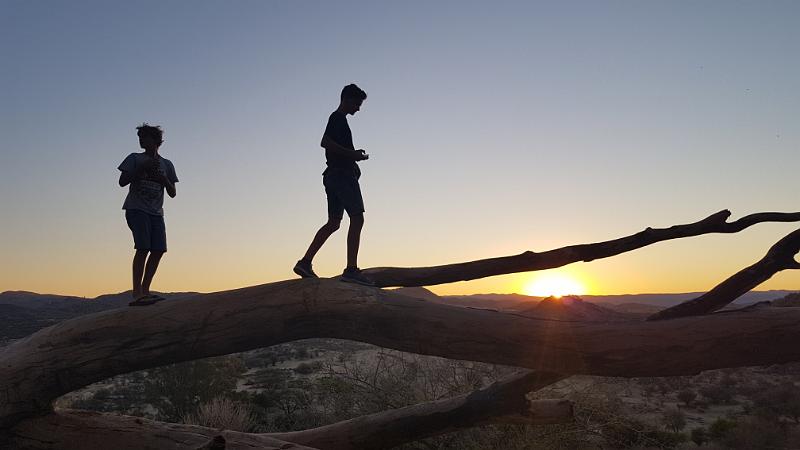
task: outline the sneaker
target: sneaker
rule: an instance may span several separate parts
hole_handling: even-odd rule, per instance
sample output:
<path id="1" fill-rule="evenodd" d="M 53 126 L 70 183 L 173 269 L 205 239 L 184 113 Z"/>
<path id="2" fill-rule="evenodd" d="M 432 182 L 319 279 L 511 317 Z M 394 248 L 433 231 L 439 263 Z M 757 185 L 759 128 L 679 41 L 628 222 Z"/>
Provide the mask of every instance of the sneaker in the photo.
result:
<path id="1" fill-rule="evenodd" d="M 346 268 L 343 273 L 341 277 L 341 281 L 346 282 L 358 284 L 366 286 L 374 287 L 375 286 L 374 282 L 370 279 L 363 275 L 361 269 L 357 268 Z"/>
<path id="2" fill-rule="evenodd" d="M 318 278 L 317 274 L 313 271 L 311 262 L 300 259 L 296 264 L 293 269 L 295 273 L 303 278 Z"/>

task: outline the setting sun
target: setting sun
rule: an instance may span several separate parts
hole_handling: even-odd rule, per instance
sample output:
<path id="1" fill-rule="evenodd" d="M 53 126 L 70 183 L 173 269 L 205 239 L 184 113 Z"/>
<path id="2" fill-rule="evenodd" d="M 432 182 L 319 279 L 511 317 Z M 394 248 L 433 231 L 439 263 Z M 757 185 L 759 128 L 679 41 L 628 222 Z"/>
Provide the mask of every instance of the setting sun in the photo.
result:
<path id="1" fill-rule="evenodd" d="M 559 297 L 567 295 L 584 295 L 586 290 L 582 283 L 571 277 L 561 274 L 546 274 L 533 279 L 525 285 L 524 290 L 525 295 L 545 297 L 552 296 Z"/>

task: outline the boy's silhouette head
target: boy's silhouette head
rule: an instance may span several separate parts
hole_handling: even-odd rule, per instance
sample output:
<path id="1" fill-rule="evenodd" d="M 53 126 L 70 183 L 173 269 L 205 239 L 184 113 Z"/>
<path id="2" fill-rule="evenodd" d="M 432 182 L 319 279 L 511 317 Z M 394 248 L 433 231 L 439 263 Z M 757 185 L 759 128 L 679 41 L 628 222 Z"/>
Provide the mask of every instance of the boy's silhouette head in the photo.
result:
<path id="1" fill-rule="evenodd" d="M 349 84 L 343 88 L 341 93 L 339 111 L 343 113 L 352 115 L 359 111 L 363 102 L 367 97 L 367 93 L 354 84 Z"/>
<path id="2" fill-rule="evenodd" d="M 160 126 L 152 126 L 144 122 L 142 125 L 137 127 L 137 133 L 139 140 L 139 144 L 141 148 L 149 152 L 155 152 L 163 142 L 163 131 Z"/>

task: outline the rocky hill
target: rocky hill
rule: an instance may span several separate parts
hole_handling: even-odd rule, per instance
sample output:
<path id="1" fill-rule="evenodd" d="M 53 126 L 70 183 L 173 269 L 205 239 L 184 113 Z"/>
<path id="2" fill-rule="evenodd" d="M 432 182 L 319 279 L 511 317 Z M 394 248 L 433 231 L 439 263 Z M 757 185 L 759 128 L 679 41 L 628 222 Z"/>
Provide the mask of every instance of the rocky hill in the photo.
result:
<path id="1" fill-rule="evenodd" d="M 626 321 L 635 320 L 639 317 L 623 313 L 588 302 L 577 296 L 552 297 L 552 296 L 544 299 L 534 306 L 525 309 L 518 312 L 519 314 L 531 317 L 560 320 L 583 321 L 600 321 L 604 322 L 613 321 Z"/>

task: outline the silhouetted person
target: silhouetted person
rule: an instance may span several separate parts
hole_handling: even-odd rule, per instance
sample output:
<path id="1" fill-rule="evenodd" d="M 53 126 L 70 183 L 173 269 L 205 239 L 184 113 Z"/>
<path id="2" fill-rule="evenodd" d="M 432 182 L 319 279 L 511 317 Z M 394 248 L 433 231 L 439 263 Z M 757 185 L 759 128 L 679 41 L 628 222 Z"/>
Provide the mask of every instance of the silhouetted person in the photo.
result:
<path id="1" fill-rule="evenodd" d="M 304 257 L 297 262 L 293 271 L 304 278 L 317 278 L 311 266 L 313 258 L 331 234 L 338 230 L 345 210 L 350 218 L 350 225 L 347 238 L 347 265 L 342 274 L 342 281 L 374 286 L 373 282 L 362 274 L 357 264 L 360 236 L 364 221 L 363 214 L 365 210 L 358 180 L 361 173 L 356 162 L 368 159 L 365 150 L 355 150 L 351 132 L 347 120 L 347 115 L 355 115 L 368 95 L 353 83 L 342 88 L 339 107 L 330 116 L 321 143 L 324 148 L 328 167 L 323 173 L 323 182 L 327 196 L 328 220 L 317 232 Z"/>
<path id="2" fill-rule="evenodd" d="M 163 215 L 163 202 L 165 189 L 172 199 L 176 196 L 175 184 L 178 180 L 173 163 L 157 154 L 163 140 L 163 130 L 158 126 L 153 126 L 143 123 L 137 130 L 139 145 L 145 151 L 141 153 L 130 153 L 118 167 L 121 172 L 118 184 L 123 187 L 129 184 L 129 190 L 123 206 L 127 223 L 133 235 L 135 250 L 132 267 L 133 277 L 132 302 L 128 304 L 132 306 L 149 305 L 165 298 L 150 293 L 150 286 L 162 256 L 167 250 L 165 226 Z"/>

